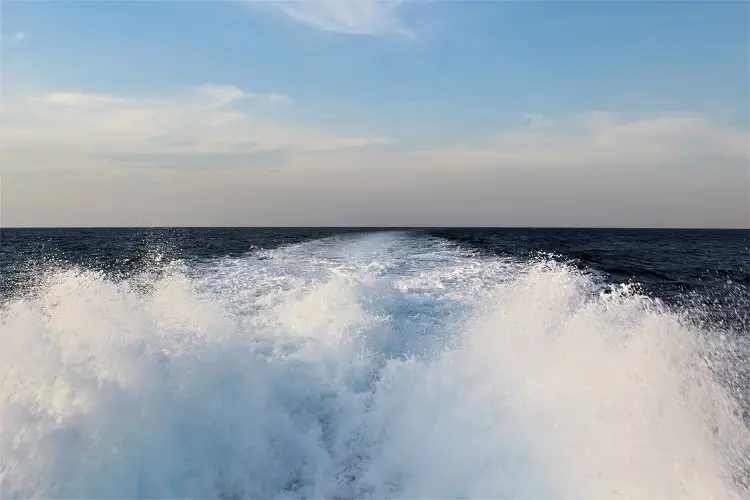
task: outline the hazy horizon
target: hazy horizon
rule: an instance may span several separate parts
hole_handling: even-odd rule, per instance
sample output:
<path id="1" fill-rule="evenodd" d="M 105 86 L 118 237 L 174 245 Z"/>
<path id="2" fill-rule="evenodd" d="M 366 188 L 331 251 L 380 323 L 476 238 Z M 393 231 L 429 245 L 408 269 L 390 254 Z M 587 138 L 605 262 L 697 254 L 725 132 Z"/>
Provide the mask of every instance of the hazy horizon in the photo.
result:
<path id="1" fill-rule="evenodd" d="M 750 57 L 747 3 L 651 2 L 379 2 L 372 0 L 331 0 L 324 2 L 5 2 L 0 37 L 2 88 L 0 222 L 3 227 L 429 227 L 644 228 L 750 228 Z"/>

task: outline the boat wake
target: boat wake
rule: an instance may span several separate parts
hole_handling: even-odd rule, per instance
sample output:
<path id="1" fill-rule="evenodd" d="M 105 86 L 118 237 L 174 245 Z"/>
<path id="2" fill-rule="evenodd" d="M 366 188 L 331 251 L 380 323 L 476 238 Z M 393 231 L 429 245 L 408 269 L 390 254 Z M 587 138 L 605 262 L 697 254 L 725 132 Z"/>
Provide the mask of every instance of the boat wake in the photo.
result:
<path id="1" fill-rule="evenodd" d="M 671 310 L 629 288 L 611 289 L 598 277 L 544 259 L 528 262 L 476 255 L 438 239 L 394 232 L 324 239 L 231 258 L 175 263 L 122 280 L 79 268 L 53 268 L 32 290 L 4 302 L 0 330 L 0 461 L 3 498 L 60 497 L 118 498 L 479 497 L 530 499 L 750 499 L 746 478 L 750 467 L 750 433 L 740 414 L 746 408 L 737 374 L 747 373 L 747 344 L 691 323 L 688 312 Z"/>

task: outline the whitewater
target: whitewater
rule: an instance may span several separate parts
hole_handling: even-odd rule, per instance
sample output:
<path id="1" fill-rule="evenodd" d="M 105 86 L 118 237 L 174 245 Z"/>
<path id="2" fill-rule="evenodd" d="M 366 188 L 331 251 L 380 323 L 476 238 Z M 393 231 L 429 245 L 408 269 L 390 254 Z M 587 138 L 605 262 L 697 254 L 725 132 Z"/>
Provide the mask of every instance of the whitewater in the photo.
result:
<path id="1" fill-rule="evenodd" d="M 0 491 L 3 498 L 484 498 L 532 500 L 677 499 L 749 499 L 750 431 L 742 416 L 744 397 L 732 363 L 748 359 L 747 343 L 725 332 L 716 332 L 631 287 L 608 285 L 606 277 L 542 257 L 529 260 L 481 255 L 437 238 L 400 231 L 330 237 L 232 257 L 158 264 L 125 279 L 73 266 L 53 266 L 2 304 L 0 323 Z"/>

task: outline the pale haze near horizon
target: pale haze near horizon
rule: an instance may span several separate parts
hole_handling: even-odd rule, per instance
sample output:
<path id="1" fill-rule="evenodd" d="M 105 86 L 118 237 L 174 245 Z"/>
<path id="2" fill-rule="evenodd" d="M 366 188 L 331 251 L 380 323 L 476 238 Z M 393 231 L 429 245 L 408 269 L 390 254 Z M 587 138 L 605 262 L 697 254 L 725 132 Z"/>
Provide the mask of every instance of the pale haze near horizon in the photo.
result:
<path id="1" fill-rule="evenodd" d="M 750 189 L 748 119 L 748 22 L 741 5 L 640 4 L 388 3 L 354 1 L 296 3 L 14 4 L 5 5 L 2 40 L 3 97 L 1 222 L 3 226 L 449 226 L 750 227 Z"/>

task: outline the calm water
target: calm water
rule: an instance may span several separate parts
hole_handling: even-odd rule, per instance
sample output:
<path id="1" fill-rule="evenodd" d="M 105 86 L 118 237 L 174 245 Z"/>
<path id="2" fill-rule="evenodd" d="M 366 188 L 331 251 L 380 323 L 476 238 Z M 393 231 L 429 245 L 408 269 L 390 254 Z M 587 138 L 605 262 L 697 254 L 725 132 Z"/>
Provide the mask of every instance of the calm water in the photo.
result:
<path id="1" fill-rule="evenodd" d="M 0 379 L 2 493 L 5 497 L 272 498 L 325 497 L 510 497 L 527 499 L 686 498 L 748 498 L 750 394 L 750 235 L 746 231 L 486 229 L 213 229 L 109 229 L 1 230 L 0 265 L 2 312 Z"/>

